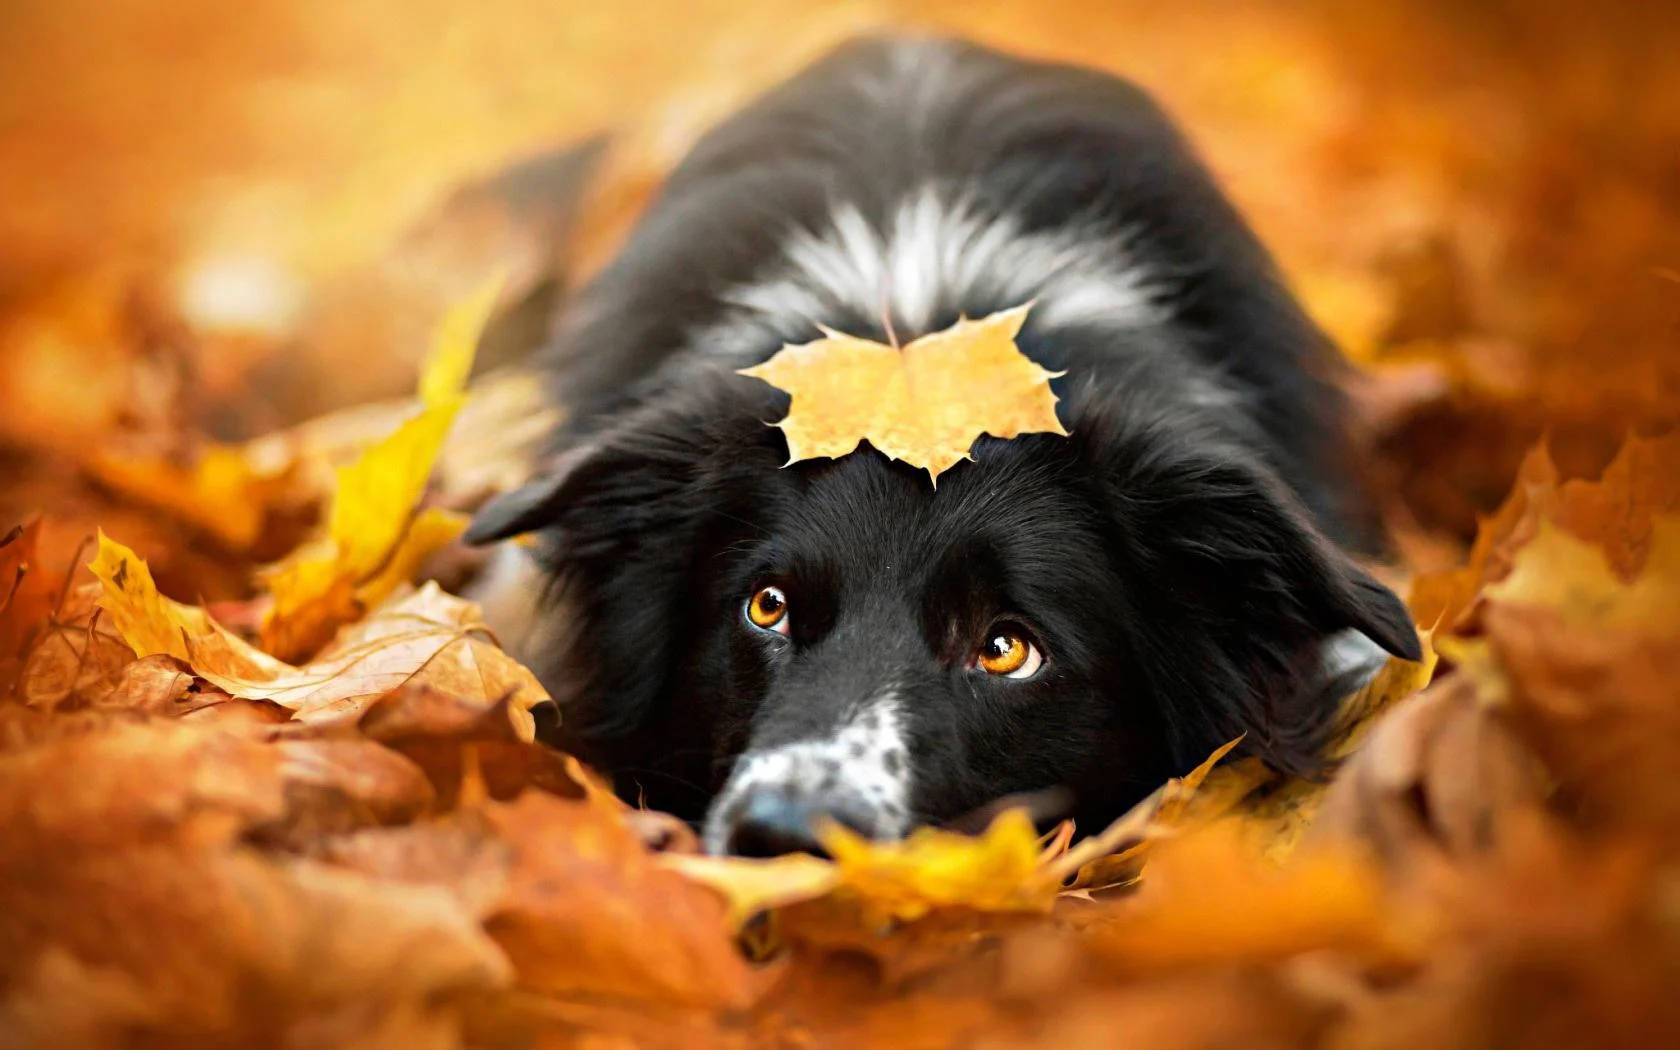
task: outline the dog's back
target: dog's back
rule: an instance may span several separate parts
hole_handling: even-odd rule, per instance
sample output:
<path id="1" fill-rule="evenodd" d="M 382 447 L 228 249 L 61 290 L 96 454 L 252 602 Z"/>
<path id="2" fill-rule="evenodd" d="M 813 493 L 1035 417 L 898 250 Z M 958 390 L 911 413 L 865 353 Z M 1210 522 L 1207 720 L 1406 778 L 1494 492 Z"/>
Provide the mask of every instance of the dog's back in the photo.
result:
<path id="1" fill-rule="evenodd" d="M 704 368 L 755 364 L 786 343 L 816 338 L 816 324 L 884 339 L 886 317 L 901 340 L 944 327 L 958 318 L 1037 301 L 1022 343 L 1046 368 L 1069 370 L 1069 384 L 1112 367 L 1116 358 L 1160 357 L 1164 378 L 1198 398 L 1227 405 L 1232 432 L 1267 458 L 1324 530 L 1355 547 L 1371 546 L 1370 520 L 1351 498 L 1338 433 L 1342 406 L 1332 378 L 1336 357 L 1282 285 L 1269 257 L 1154 102 L 1134 85 L 1097 71 L 1026 61 L 946 38 L 866 39 L 842 48 L 707 134 L 676 172 L 622 254 L 572 311 L 554 353 L 558 392 L 576 417 L 569 439 Z"/>

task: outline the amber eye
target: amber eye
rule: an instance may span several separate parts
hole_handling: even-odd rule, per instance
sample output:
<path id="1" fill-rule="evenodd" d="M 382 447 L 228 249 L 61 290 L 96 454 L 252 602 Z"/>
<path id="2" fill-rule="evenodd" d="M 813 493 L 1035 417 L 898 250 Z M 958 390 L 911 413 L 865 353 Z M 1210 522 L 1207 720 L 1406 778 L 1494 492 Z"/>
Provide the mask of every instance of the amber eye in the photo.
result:
<path id="1" fill-rule="evenodd" d="M 1042 655 L 1037 648 L 1024 634 L 1013 628 L 1004 627 L 995 629 L 980 649 L 975 659 L 975 666 L 989 674 L 1018 679 L 1027 678 L 1037 672 L 1043 661 Z"/>
<path id="2" fill-rule="evenodd" d="M 774 586 L 766 586 L 757 591 L 747 603 L 745 611 L 747 619 L 756 627 L 784 634 L 788 633 L 787 617 L 788 605 L 786 596 L 782 590 Z"/>

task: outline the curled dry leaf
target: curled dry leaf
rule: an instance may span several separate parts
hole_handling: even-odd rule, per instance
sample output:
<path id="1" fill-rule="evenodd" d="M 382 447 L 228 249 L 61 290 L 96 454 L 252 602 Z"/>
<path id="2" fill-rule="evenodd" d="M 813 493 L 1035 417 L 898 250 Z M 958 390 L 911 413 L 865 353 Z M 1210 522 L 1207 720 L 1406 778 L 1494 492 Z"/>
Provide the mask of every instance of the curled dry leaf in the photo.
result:
<path id="1" fill-rule="evenodd" d="M 1546 785 L 1540 768 L 1504 720 L 1504 715 L 1481 700 L 1471 678 L 1455 675 L 1402 702 L 1375 726 L 1369 738 L 1336 776 L 1305 841 L 1357 840 L 1371 845 L 1387 863 L 1402 867 L 1433 847 L 1453 854 L 1466 854 L 1491 847 L 1507 814 L 1541 806 L 1546 796 Z"/>
<path id="2" fill-rule="evenodd" d="M 548 698 L 532 675 L 491 643 L 474 605 L 444 593 L 433 584 L 392 600 L 367 619 L 344 631 L 313 662 L 296 668 L 256 649 L 213 621 L 202 609 L 176 602 L 159 594 L 142 559 L 103 535 L 92 567 L 103 588 L 100 603 L 137 656 L 165 653 L 183 661 L 194 673 L 232 696 L 270 701 L 292 710 L 300 721 L 353 722 L 375 700 L 404 684 L 425 685 L 487 704 L 506 699 L 507 716 L 522 739 L 530 740 L 535 733 L 529 707 Z"/>
<path id="3" fill-rule="evenodd" d="M 469 774 L 477 776 L 485 793 L 491 798 L 510 799 L 529 787 L 566 797 L 579 797 L 584 789 L 570 757 L 531 739 L 518 729 L 527 716 L 510 712 L 513 696 L 492 699 L 447 691 L 422 681 L 405 684 L 375 701 L 362 713 L 356 727 L 361 734 L 414 761 L 432 784 L 440 808 L 454 808 Z"/>
<path id="4" fill-rule="evenodd" d="M 75 709 L 99 702 L 121 687 L 127 669 L 135 655 L 96 603 L 98 587 L 92 584 L 71 589 L 27 647 L 13 692 L 20 702 L 43 711 Z"/>
<path id="5" fill-rule="evenodd" d="M 219 690 L 199 690 L 200 681 L 183 662 L 167 654 L 160 653 L 136 660 L 124 667 L 114 688 L 96 702 L 96 706 L 152 715 L 183 714 L 226 698 Z"/>
<path id="6" fill-rule="evenodd" d="M 1031 432 L 1066 433 L 1057 418 L 1049 380 L 1058 377 L 1022 354 L 1014 341 L 1030 310 L 1031 303 L 977 320 L 961 319 L 949 329 L 923 336 L 900 348 L 824 329 L 824 338 L 811 343 L 787 346 L 763 364 L 741 371 L 791 394 L 790 414 L 778 424 L 786 436 L 791 461 L 848 455 L 865 439 L 886 456 L 926 469 L 933 480 L 968 456 L 973 442 L 984 432 L 1004 439 Z"/>

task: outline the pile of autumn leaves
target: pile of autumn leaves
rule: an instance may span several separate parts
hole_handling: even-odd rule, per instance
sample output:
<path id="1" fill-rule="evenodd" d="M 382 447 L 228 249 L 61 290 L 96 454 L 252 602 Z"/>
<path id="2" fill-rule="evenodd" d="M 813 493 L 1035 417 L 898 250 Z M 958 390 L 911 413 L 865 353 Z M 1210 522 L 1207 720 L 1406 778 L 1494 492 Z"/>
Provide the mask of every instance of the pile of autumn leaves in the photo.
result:
<path id="1" fill-rule="evenodd" d="M 1108 831 L 1070 844 L 1071 827 L 1040 840 L 1024 816 L 1007 812 L 978 838 L 925 830 L 900 845 L 832 838 L 833 860 L 738 861 L 697 856 L 686 827 L 620 803 L 575 761 L 533 743 L 530 711 L 542 688 L 487 635 L 472 604 L 409 578 L 461 532 L 462 519 L 424 504 L 428 474 L 463 399 L 473 344 L 495 293 L 487 288 L 444 320 L 411 417 L 342 470 L 319 537 L 260 576 L 260 597 L 222 620 L 159 594 L 143 561 L 113 537 L 98 536 L 86 571 L 55 579 L 37 567 L 31 526 L 12 533 L 0 555 L 0 1028 L 6 1046 L 956 1046 L 1481 1046 L 1503 1037 L 1525 1046 L 1640 1045 L 1680 1031 L 1680 684 L 1680 437 L 1631 441 L 1598 481 L 1564 481 L 1537 450 L 1461 571 L 1417 581 L 1411 605 L 1445 662 L 1394 663 L 1346 705 L 1340 770 L 1329 787 L 1280 779 L 1250 760 L 1189 770 Z"/>

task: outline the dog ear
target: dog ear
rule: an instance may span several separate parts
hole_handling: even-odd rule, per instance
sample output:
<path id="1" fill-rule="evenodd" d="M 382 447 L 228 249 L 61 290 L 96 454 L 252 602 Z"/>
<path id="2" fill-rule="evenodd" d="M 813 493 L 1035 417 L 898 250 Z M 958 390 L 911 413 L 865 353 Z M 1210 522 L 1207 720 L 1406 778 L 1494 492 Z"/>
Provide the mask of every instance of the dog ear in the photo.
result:
<path id="1" fill-rule="evenodd" d="M 1325 636 L 1353 628 L 1393 655 L 1418 660 L 1422 649 L 1410 615 L 1398 596 L 1359 567 L 1312 524 L 1300 504 L 1269 471 L 1233 452 L 1213 455 L 1192 454 L 1123 483 L 1122 500 L 1140 535 L 1186 579 L 1201 582 L 1199 600 L 1267 619 L 1275 625 L 1299 624 Z"/>
<path id="2" fill-rule="evenodd" d="M 1225 422 L 1166 406 L 1136 400 L 1085 408 L 1073 425 L 1074 442 L 1102 484 L 1114 552 L 1135 584 L 1117 598 L 1128 606 L 1127 651 L 1136 680 L 1152 697 L 1175 762 L 1194 765 L 1220 744 L 1246 733 L 1243 750 L 1288 773 L 1309 774 L 1322 767 L 1321 754 L 1341 700 L 1361 676 L 1344 662 L 1347 648 L 1333 643 L 1346 631 L 1357 631 L 1391 654 L 1417 660 L 1422 650 L 1409 614 L 1399 599 L 1326 538 L 1272 468 L 1229 435 Z"/>
<path id="3" fill-rule="evenodd" d="M 587 532 L 592 522 L 578 522 L 574 507 L 617 507 L 652 528 L 661 513 L 683 511 L 682 491 L 693 487 L 710 471 L 729 472 L 757 462 L 756 452 L 782 452 L 780 434 L 764 422 L 786 413 L 787 394 L 723 370 L 706 370 L 684 377 L 680 390 L 671 390 L 622 417 L 608 418 L 544 463 L 529 483 L 489 500 L 478 512 L 463 538 L 470 544 L 484 544 L 535 531 L 564 528 L 568 518 Z M 660 503 L 675 498 L 677 502 L 665 509 Z"/>
<path id="4" fill-rule="evenodd" d="M 697 626 L 690 611 L 721 562 L 702 556 L 728 527 L 751 514 L 749 479 L 773 473 L 787 456 L 780 432 L 761 421 L 775 417 L 776 404 L 765 404 L 757 383 L 728 373 L 688 377 L 681 389 L 625 415 L 603 420 L 603 425 L 549 461 L 539 478 L 488 503 L 467 532 L 469 542 L 485 543 L 529 532 L 540 533 L 536 559 L 553 580 L 550 595 L 560 601 L 566 620 L 551 642 L 532 656 L 534 668 L 562 702 L 565 732 L 596 745 L 628 736 L 649 722 L 668 693 Z"/>
<path id="5" fill-rule="evenodd" d="M 553 457 L 539 469 L 537 477 L 518 488 L 496 496 L 479 509 L 463 538 L 469 544 L 480 545 L 510 538 L 552 525 L 588 472 L 580 470 L 601 450 L 597 444 L 589 442 L 574 447 Z"/>

